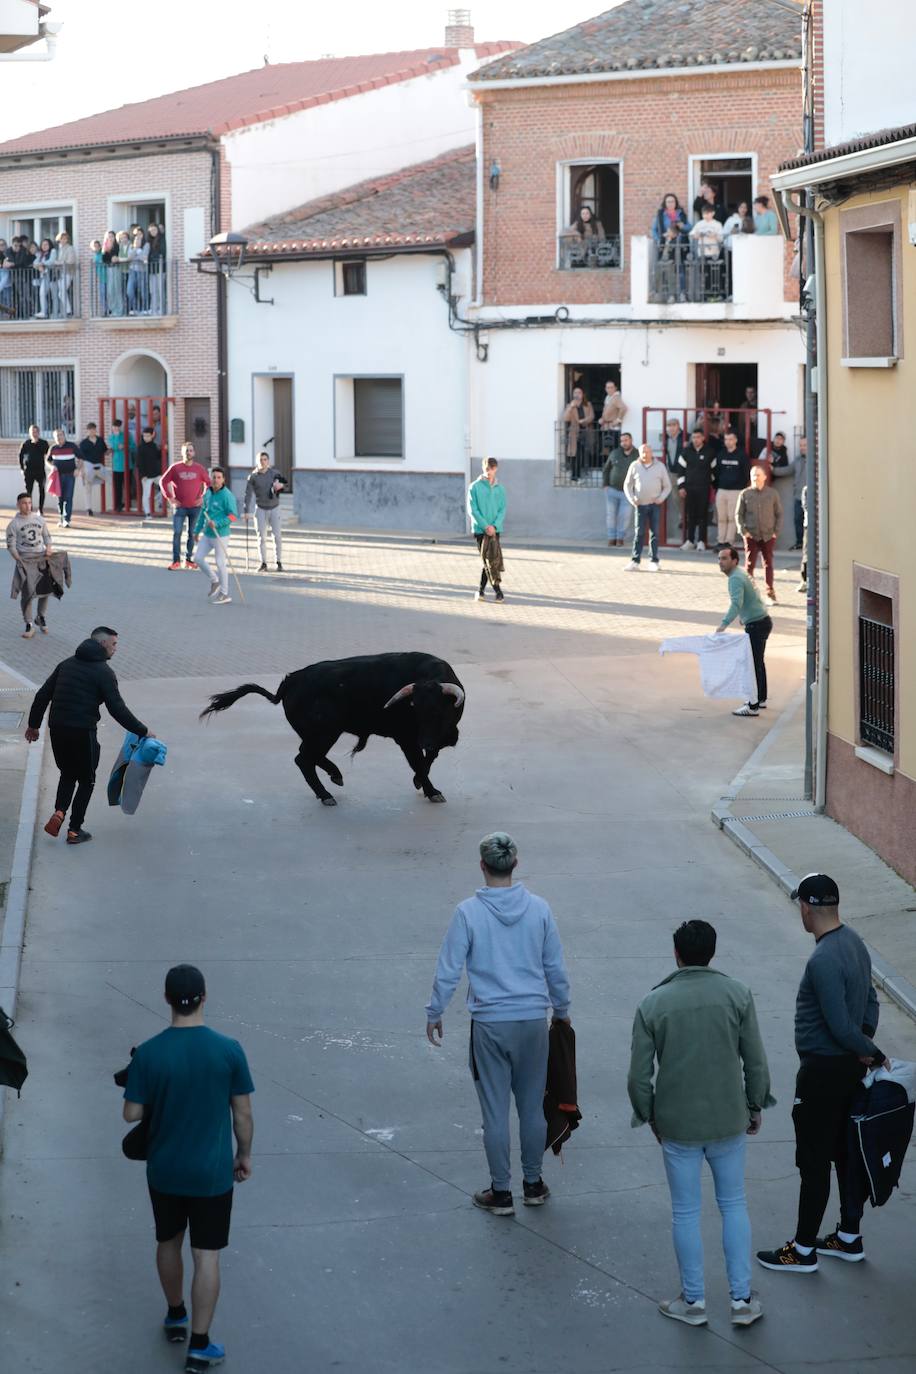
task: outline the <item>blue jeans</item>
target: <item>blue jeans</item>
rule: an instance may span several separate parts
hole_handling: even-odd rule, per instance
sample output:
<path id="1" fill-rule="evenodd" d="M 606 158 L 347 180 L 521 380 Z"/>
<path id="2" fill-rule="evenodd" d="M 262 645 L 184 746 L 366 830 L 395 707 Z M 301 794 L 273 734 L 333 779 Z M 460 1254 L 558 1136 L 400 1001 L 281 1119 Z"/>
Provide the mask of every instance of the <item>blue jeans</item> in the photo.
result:
<path id="1" fill-rule="evenodd" d="M 647 531 L 649 536 L 651 562 L 658 562 L 658 535 L 661 507 L 655 503 L 637 507 L 636 512 L 632 558 L 635 563 L 640 563 L 642 545 Z"/>
<path id="2" fill-rule="evenodd" d="M 194 528 L 200 512 L 200 507 L 177 507 L 173 514 L 173 532 L 172 561 L 177 563 L 180 559 L 182 530 L 183 522 L 187 519 L 188 525 L 186 551 L 187 560 L 191 561 L 194 548 Z"/>
<path id="3" fill-rule="evenodd" d="M 608 487 L 606 491 L 607 526 L 607 536 L 609 540 L 614 539 L 623 540 L 627 538 L 631 507 L 623 491 Z"/>
<path id="4" fill-rule="evenodd" d="M 68 522 L 72 519 L 73 498 L 75 481 L 75 474 L 59 473 L 60 488 L 59 507 L 62 518 Z"/>
<path id="5" fill-rule="evenodd" d="M 716 1199 L 722 1219 L 722 1240 L 730 1292 L 732 1299 L 747 1298 L 751 1290 L 751 1230 L 746 1201 L 744 1175 L 747 1136 L 743 1135 L 700 1145 L 689 1145 L 662 1140 L 663 1157 L 672 1201 L 672 1233 L 684 1297 L 689 1301 L 705 1301 L 703 1254 L 700 1220 L 702 1203 L 701 1178 L 703 1159 L 707 1160 L 713 1175 Z"/>

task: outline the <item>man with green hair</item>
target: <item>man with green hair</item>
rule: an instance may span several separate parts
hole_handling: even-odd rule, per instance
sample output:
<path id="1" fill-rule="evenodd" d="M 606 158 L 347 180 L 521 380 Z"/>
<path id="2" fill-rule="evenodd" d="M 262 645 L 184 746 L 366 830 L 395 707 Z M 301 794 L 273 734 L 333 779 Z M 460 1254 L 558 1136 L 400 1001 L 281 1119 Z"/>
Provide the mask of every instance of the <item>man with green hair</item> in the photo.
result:
<path id="1" fill-rule="evenodd" d="M 509 1105 L 513 1094 L 519 1119 L 524 1205 L 543 1205 L 550 1193 L 540 1174 L 547 1134 L 543 1106 L 548 1060 L 547 1010 L 552 1007 L 553 1019 L 569 1022 L 569 984 L 558 931 L 548 904 L 512 878 L 519 859 L 511 836 L 495 831 L 480 842 L 480 866 L 485 885 L 457 907 L 441 947 L 427 1014 L 427 1036 L 431 1044 L 440 1046 L 443 1034 L 442 1018 L 466 964 L 469 984 L 467 1003 L 471 1018 L 470 1066 L 482 1110 L 484 1145 L 491 1176 L 490 1187 L 474 1195 L 474 1205 L 500 1216 L 514 1215 L 510 1173 Z"/>

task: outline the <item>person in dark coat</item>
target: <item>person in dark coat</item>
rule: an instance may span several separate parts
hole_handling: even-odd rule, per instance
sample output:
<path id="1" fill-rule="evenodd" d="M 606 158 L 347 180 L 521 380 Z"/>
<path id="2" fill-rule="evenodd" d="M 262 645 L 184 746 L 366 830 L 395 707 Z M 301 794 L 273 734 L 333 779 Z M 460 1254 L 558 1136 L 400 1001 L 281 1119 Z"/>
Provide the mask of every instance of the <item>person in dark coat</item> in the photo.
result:
<path id="1" fill-rule="evenodd" d="M 131 713 L 120 694 L 116 677 L 108 662 L 117 648 L 118 632 L 106 626 L 99 626 L 81 643 L 72 657 L 60 662 L 35 695 L 29 715 L 25 738 L 31 743 L 37 740 L 44 715 L 50 704 L 49 732 L 54 758 L 60 773 L 54 812 L 44 827 L 46 833 L 57 837 L 73 800 L 66 843 L 75 845 L 91 840 L 92 836 L 82 826 L 94 787 L 100 752 L 96 729 L 102 703 L 123 728 L 142 737 L 149 733 L 147 727 Z"/>

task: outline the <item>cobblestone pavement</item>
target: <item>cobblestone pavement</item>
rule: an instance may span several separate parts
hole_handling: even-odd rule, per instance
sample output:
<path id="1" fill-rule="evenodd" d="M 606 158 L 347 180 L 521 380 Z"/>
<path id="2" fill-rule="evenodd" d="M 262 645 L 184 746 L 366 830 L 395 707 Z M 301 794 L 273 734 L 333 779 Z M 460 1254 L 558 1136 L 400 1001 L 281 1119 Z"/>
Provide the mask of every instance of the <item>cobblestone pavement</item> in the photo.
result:
<path id="1" fill-rule="evenodd" d="M 0 1187 L 0 1343 L 4 1370 L 90 1374 L 116 1363 L 142 1374 L 176 1369 L 177 1357 L 156 1331 L 162 1312 L 142 1170 L 120 1157 L 119 1095 L 110 1080 L 131 1046 L 163 1027 L 162 978 L 169 964 L 189 959 L 208 973 L 210 1023 L 245 1043 L 256 1084 L 255 1177 L 238 1190 L 214 1334 L 228 1345 L 227 1369 L 354 1374 L 554 1374 L 671 1374 L 675 1371 L 911 1374 L 916 1353 L 910 1298 L 916 1201 L 906 1192 L 867 1220 L 868 1266 L 835 1265 L 809 1281 L 756 1271 L 767 1317 L 747 1332 L 729 1326 L 716 1215 L 707 1195 L 704 1224 L 711 1326 L 698 1332 L 661 1319 L 655 1303 L 677 1293 L 668 1197 L 658 1149 L 647 1130 L 631 1131 L 625 1086 L 633 1005 L 671 969 L 671 931 L 685 916 L 703 915 L 719 929 L 718 966 L 752 984 L 779 1101 L 749 1149 L 748 1188 L 756 1243 L 780 1244 L 793 1228 L 796 1183 L 791 1134 L 793 993 L 810 944 L 792 907 L 709 823 L 709 808 L 766 728 L 700 696 L 695 662 L 657 657 L 660 637 L 714 625 L 726 590 L 710 556 L 669 555 L 663 575 L 623 574 L 620 553 L 507 547 L 507 604 L 471 602 L 480 564 L 467 545 L 291 534 L 286 578 L 244 577 L 246 605 L 207 607 L 201 574 L 167 573 L 165 532 L 85 523 L 69 532 L 75 583 L 43 639 L 21 642 L 12 605 L 0 628 L 0 655 L 37 680 L 95 623 L 108 620 L 123 634 L 116 662 L 130 705 L 166 737 L 171 754 L 130 819 L 94 800 L 89 819 L 95 842 L 72 851 L 38 833 L 18 1016 L 32 1071 L 21 1100 L 9 1099 Z M 469 1195 L 486 1182 L 478 1109 L 467 1067 L 468 1015 L 456 997 L 441 1051 L 426 1044 L 423 1014 L 438 945 L 455 903 L 477 885 L 476 840 L 498 825 L 518 836 L 522 879 L 553 904 L 570 964 L 583 1122 L 560 1162 L 545 1160 L 551 1203 L 504 1220 L 477 1213 Z M 398 751 L 378 740 L 351 762 L 347 740 L 332 751 L 346 778 L 337 809 L 318 807 L 291 763 L 296 743 L 280 712 L 254 697 L 204 728 L 196 717 L 209 692 L 247 677 L 272 685 L 283 672 L 320 657 L 397 647 L 428 648 L 454 661 L 469 692 L 459 745 L 439 759 L 434 773 L 450 804 L 432 807 L 415 794 Z M 803 612 L 790 571 L 782 571 L 770 697 L 774 715 L 796 690 L 802 669 Z M 914 1058 L 916 1030 L 900 1013 L 884 1008 L 881 1044 Z M 103 772 L 120 738 L 110 725 L 103 730 Z M 48 767 L 40 815 L 51 805 Z"/>

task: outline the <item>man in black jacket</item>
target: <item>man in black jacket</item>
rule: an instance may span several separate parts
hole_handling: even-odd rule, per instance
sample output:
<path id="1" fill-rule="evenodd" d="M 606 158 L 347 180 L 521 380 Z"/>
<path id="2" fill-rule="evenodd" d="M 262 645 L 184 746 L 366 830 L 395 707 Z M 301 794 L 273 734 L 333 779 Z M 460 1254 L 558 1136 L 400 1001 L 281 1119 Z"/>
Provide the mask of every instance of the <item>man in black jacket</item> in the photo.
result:
<path id="1" fill-rule="evenodd" d="M 746 454 L 739 445 L 736 433 L 729 429 L 725 435 L 723 448 L 717 453 L 714 465 L 714 482 L 716 489 L 716 508 L 718 531 L 717 545 L 719 549 L 735 543 L 737 539 L 736 509 L 739 495 L 749 483 L 750 464 Z"/>
<path id="2" fill-rule="evenodd" d="M 49 730 L 53 754 L 60 773 L 54 813 L 43 829 L 53 837 L 58 835 L 73 799 L 67 838 L 67 844 L 81 844 L 93 838 L 82 826 L 93 790 L 100 753 L 96 729 L 102 703 L 123 728 L 142 737 L 149 733 L 146 726 L 129 711 L 120 694 L 116 677 L 108 663 L 117 648 L 117 632 L 105 625 L 93 630 L 90 638 L 81 643 L 72 657 L 60 663 L 36 694 L 30 712 L 25 737 L 30 743 L 36 741 L 44 714 L 50 704 Z"/>
<path id="3" fill-rule="evenodd" d="M 690 443 L 679 456 L 677 470 L 678 491 L 684 494 L 683 549 L 697 549 L 702 551 L 706 549 L 709 496 L 716 456 L 713 446 L 706 441 L 702 427 L 694 427 Z"/>
<path id="4" fill-rule="evenodd" d="M 38 425 L 32 424 L 29 428 L 28 437 L 21 446 L 19 453 L 19 461 L 23 474 L 25 488 L 31 498 L 34 486 L 37 482 L 39 493 L 39 513 L 43 514 L 45 499 L 45 460 L 50 445 L 42 437 Z"/>

